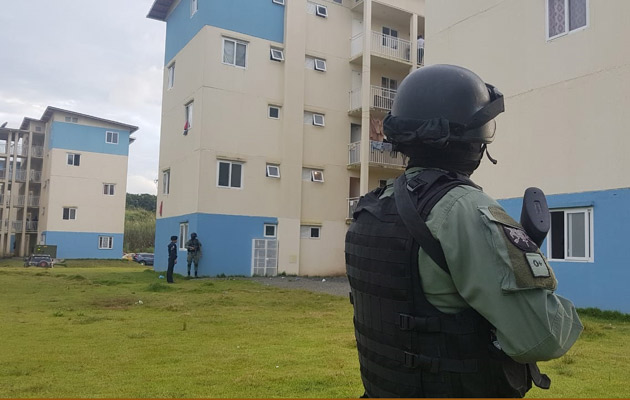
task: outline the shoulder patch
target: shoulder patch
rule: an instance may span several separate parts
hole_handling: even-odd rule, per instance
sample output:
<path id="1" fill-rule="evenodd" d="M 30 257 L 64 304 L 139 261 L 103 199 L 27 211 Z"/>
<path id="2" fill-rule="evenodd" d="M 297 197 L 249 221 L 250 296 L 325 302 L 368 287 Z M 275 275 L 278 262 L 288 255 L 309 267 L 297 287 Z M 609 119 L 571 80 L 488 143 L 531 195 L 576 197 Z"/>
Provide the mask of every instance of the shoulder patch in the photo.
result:
<path id="1" fill-rule="evenodd" d="M 514 245 L 520 249 L 526 252 L 533 252 L 537 251 L 538 247 L 523 229 L 514 228 L 503 225 L 503 230 L 505 234 L 507 239 Z"/>

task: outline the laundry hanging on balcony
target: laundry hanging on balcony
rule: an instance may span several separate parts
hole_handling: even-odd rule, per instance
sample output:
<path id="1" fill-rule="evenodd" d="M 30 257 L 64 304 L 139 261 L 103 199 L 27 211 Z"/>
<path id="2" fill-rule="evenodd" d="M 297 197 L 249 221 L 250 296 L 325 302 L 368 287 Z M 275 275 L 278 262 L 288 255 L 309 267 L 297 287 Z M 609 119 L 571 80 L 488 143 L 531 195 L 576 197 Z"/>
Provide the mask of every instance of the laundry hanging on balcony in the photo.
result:
<path id="1" fill-rule="evenodd" d="M 373 116 L 370 116 L 370 140 L 381 142 L 383 141 L 384 135 L 383 124 L 383 120 Z"/>

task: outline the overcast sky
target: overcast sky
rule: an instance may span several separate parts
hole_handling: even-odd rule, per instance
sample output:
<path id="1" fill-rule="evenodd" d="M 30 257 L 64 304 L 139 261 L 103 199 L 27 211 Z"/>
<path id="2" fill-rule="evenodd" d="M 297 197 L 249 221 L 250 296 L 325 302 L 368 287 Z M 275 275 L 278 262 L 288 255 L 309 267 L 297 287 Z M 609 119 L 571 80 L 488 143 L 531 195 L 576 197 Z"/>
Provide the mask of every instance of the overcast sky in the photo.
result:
<path id="1" fill-rule="evenodd" d="M 0 124 L 6 122 L 10 128 L 19 128 L 24 117 L 39 119 L 48 105 L 137 126 L 138 130 L 133 135 L 137 139 L 129 148 L 127 193 L 156 193 L 155 179 L 157 179 L 165 29 L 166 23 L 145 18 L 154 0 L 0 0 L 2 11 L 0 15 Z"/>

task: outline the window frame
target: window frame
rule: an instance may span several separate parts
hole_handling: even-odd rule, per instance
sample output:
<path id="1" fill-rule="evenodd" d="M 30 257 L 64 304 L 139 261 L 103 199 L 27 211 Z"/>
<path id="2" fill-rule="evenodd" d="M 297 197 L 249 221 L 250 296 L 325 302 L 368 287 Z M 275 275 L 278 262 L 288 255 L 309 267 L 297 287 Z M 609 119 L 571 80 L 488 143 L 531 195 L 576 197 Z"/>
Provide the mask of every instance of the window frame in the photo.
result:
<path id="1" fill-rule="evenodd" d="M 119 144 L 119 132 L 111 131 L 106 131 L 105 134 L 105 142 L 108 144 Z M 111 134 L 111 140 L 109 140 L 109 134 Z M 114 139 L 115 137 L 115 141 Z"/>
<path id="2" fill-rule="evenodd" d="M 162 171 L 162 194 L 167 196 L 170 192 L 170 168 Z"/>
<path id="3" fill-rule="evenodd" d="M 327 18 L 328 16 L 327 8 L 325 5 L 317 4 L 315 6 L 315 15 L 323 18 Z"/>
<path id="4" fill-rule="evenodd" d="M 243 189 L 244 163 L 238 161 L 226 160 L 217 160 L 217 176 L 216 185 L 218 188 L 233 189 Z M 220 178 L 221 164 L 229 164 L 228 175 L 228 185 L 220 185 Z M 232 186 L 233 174 L 233 165 L 241 165 L 240 172 L 240 181 L 239 179 L 240 186 Z"/>
<path id="5" fill-rule="evenodd" d="M 223 64 L 233 66 L 233 67 L 246 69 L 247 67 L 248 51 L 248 47 L 249 43 L 244 41 L 227 37 L 223 37 L 222 44 L 222 52 L 221 59 Z M 234 56 L 232 62 L 225 62 L 225 46 L 226 42 L 230 42 L 234 43 Z M 244 64 L 243 66 L 236 64 L 237 53 L 236 49 L 238 44 L 245 45 L 245 51 Z"/>
<path id="6" fill-rule="evenodd" d="M 277 120 L 280 119 L 280 106 L 270 105 L 268 105 L 268 118 Z M 271 110 L 276 108 L 277 112 L 277 117 L 273 117 L 271 114 Z"/>
<path id="7" fill-rule="evenodd" d="M 69 207 L 62 207 L 62 220 L 68 220 L 68 221 L 77 219 L 77 207 L 67 206 Z M 68 218 L 65 218 L 65 215 L 66 211 L 64 210 L 68 210 Z"/>
<path id="8" fill-rule="evenodd" d="M 176 62 L 172 62 L 167 68 L 167 90 L 169 90 L 173 88 L 174 87 L 175 71 Z"/>
<path id="9" fill-rule="evenodd" d="M 327 71 L 327 67 L 326 60 L 314 57 L 313 59 L 314 61 L 314 70 L 322 72 L 326 72 Z M 322 64 L 318 66 L 318 62 Z"/>
<path id="10" fill-rule="evenodd" d="M 70 166 L 80 166 L 81 153 L 67 153 L 66 163 Z M 72 157 L 72 161 L 71 163 L 71 159 Z"/>
<path id="11" fill-rule="evenodd" d="M 194 103 L 194 100 L 191 100 L 184 105 L 185 117 L 185 123 L 187 123 L 187 130 L 190 130 L 193 126 Z"/>
<path id="12" fill-rule="evenodd" d="M 591 205 L 587 207 L 562 208 L 550 209 L 550 213 L 563 212 L 563 258 L 561 259 L 557 258 L 553 258 L 552 248 L 553 244 L 552 234 L 553 228 L 553 222 L 547 237 L 547 257 L 549 261 L 560 262 L 594 262 L 594 209 Z M 576 214 L 584 214 L 584 221 L 585 225 L 584 234 L 584 247 L 586 255 L 582 257 L 569 256 L 570 247 L 572 238 L 569 227 L 570 223 L 569 219 L 569 215 L 574 215 Z"/>
<path id="13" fill-rule="evenodd" d="M 268 164 L 270 163 L 266 164 L 266 176 L 272 178 L 279 179 L 280 177 L 280 166 L 276 164 Z M 276 174 L 272 174 L 270 170 L 274 168 L 278 171 L 277 172 Z"/>
<path id="14" fill-rule="evenodd" d="M 284 54 L 283 49 L 282 49 L 271 47 L 270 50 L 270 59 L 274 61 L 281 62 L 285 61 L 284 60 Z"/>
<path id="15" fill-rule="evenodd" d="M 276 238 L 277 236 L 277 224 L 265 223 L 263 227 L 263 237 L 268 238 Z M 267 228 L 272 226 L 274 231 L 272 235 L 268 235 L 267 232 Z"/>
<path id="16" fill-rule="evenodd" d="M 564 0 L 565 6 L 565 16 L 564 14 L 565 29 L 564 31 L 554 36 L 550 36 L 549 4 L 551 0 L 545 0 L 545 17 L 546 39 L 547 41 L 551 41 L 569 34 L 575 33 L 587 28 L 590 25 L 589 0 L 585 0 L 585 25 L 579 27 L 572 30 L 570 28 L 570 0 Z"/>
<path id="17" fill-rule="evenodd" d="M 316 126 L 324 127 L 325 125 L 325 114 L 313 113 L 313 125 Z M 316 119 L 321 118 L 321 122 L 316 121 L 318 120 Z"/>
<path id="18" fill-rule="evenodd" d="M 321 237 L 321 226 L 311 225 L 301 225 L 300 228 L 300 238 L 303 239 L 314 239 L 319 240 Z M 313 234 L 314 232 L 318 233 L 314 236 Z M 308 234 L 304 233 L 308 230 Z"/>
<path id="19" fill-rule="evenodd" d="M 114 196 L 115 194 L 115 184 L 111 183 L 104 183 L 103 186 L 103 194 L 107 196 Z M 108 189 L 109 187 L 109 191 Z"/>
<path id="20" fill-rule="evenodd" d="M 323 170 L 319 170 L 311 169 L 311 181 L 314 182 L 323 183 L 324 181 L 324 175 Z"/>
<path id="21" fill-rule="evenodd" d="M 113 248 L 113 244 L 114 240 L 113 236 L 101 235 L 97 236 L 99 237 L 98 249 L 108 250 L 112 250 Z M 104 240 L 102 239 L 106 239 L 107 241 L 106 245 L 104 247 L 103 244 Z"/>
<path id="22" fill-rule="evenodd" d="M 186 250 L 186 248 L 185 244 L 187 241 L 189 229 L 189 223 L 187 222 L 181 222 L 179 226 L 179 242 L 178 249 L 181 250 Z"/>

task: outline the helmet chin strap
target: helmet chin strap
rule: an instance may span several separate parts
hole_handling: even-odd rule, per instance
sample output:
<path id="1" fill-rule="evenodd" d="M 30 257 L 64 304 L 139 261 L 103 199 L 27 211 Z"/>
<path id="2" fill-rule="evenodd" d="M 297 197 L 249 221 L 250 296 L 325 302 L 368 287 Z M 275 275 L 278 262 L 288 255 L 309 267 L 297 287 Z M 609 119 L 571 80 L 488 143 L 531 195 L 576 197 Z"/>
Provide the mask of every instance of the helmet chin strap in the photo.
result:
<path id="1" fill-rule="evenodd" d="M 489 153 L 488 148 L 486 144 L 483 144 L 482 152 L 483 151 L 485 151 L 485 154 L 490 161 L 495 165 L 499 162 L 498 161 L 492 157 Z"/>

